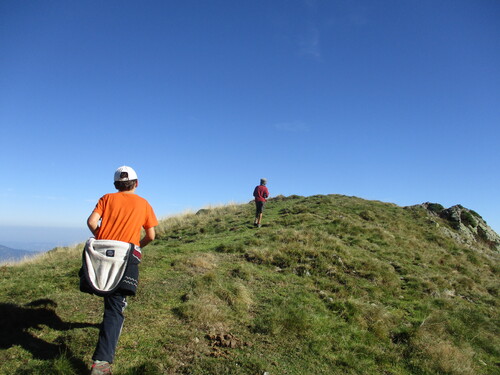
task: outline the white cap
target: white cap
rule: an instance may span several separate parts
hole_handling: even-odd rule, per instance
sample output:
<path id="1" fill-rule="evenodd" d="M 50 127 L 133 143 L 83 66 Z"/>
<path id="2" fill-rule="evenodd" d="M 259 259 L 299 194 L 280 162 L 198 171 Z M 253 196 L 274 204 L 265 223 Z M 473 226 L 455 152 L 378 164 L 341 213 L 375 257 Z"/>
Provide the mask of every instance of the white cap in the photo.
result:
<path id="1" fill-rule="evenodd" d="M 137 180 L 138 178 L 136 173 L 131 167 L 125 166 L 121 166 L 115 171 L 114 176 L 114 180 L 115 182 L 120 181 L 124 181 Z"/>

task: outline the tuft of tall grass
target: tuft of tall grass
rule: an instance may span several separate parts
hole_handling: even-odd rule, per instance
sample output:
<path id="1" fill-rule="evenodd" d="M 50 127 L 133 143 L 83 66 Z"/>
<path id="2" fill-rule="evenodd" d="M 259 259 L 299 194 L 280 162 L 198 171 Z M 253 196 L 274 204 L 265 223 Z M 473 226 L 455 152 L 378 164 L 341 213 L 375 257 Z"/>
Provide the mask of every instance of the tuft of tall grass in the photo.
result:
<path id="1" fill-rule="evenodd" d="M 420 368 L 431 373 L 443 373 L 455 375 L 472 375 L 477 373 L 474 363 L 474 351 L 467 343 L 461 342 L 460 346 L 448 339 L 446 333 L 447 325 L 443 318 L 438 316 L 433 315 L 424 321 L 416 331 L 411 340 L 411 348 L 414 360 Z"/>

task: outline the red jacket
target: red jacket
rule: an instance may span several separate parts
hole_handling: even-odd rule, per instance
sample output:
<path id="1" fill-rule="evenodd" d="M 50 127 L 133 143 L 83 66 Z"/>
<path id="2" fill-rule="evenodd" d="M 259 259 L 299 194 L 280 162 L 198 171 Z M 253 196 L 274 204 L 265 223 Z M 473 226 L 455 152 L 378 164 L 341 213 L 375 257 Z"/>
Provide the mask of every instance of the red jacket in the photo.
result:
<path id="1" fill-rule="evenodd" d="M 254 190 L 253 195 L 255 198 L 256 203 L 257 201 L 266 202 L 266 198 L 269 196 L 269 192 L 266 186 L 264 185 L 257 185 Z"/>

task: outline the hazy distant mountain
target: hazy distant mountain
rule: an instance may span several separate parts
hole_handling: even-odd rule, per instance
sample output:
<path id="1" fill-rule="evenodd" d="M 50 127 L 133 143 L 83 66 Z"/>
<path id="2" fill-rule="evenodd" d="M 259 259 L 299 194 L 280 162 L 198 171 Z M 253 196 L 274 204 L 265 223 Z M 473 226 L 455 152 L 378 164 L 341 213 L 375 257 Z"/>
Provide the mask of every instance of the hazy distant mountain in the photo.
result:
<path id="1" fill-rule="evenodd" d="M 91 234 L 87 227 L 83 228 L 48 227 L 26 226 L 0 225 L 0 244 L 13 249 L 20 249 L 37 252 L 50 250 L 56 247 L 69 246 L 84 242 Z"/>
<path id="2" fill-rule="evenodd" d="M 18 249 L 15 249 L 0 245 L 0 262 L 13 261 L 21 260 L 25 257 L 27 257 L 32 256 L 36 254 L 36 252 Z"/>

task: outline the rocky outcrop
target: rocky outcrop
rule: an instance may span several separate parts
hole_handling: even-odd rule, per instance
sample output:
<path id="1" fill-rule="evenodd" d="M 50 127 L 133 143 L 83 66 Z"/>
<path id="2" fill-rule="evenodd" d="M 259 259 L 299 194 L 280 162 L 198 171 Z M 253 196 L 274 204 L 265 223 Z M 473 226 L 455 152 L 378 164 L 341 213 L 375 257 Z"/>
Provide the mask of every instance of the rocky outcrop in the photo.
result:
<path id="1" fill-rule="evenodd" d="M 495 231 L 490 228 L 481 216 L 474 211 L 466 208 L 460 205 L 456 205 L 446 209 L 441 204 L 427 202 L 420 205 L 428 211 L 429 215 L 439 217 L 445 220 L 450 228 L 443 226 L 440 227 L 443 232 L 449 236 L 462 243 L 472 245 L 479 242 L 483 243 L 493 249 L 500 251 L 500 237 Z"/>

